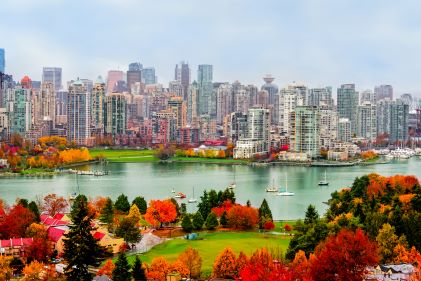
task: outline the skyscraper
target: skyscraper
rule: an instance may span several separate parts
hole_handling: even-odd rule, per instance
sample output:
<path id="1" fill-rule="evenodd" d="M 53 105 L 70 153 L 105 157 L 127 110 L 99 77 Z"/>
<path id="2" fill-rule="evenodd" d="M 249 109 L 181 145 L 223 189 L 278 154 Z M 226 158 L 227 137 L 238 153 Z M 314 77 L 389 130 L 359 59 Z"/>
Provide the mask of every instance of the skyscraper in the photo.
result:
<path id="1" fill-rule="evenodd" d="M 382 135 L 386 134 L 389 135 L 391 127 L 390 124 L 391 119 L 390 114 L 391 104 L 394 102 L 388 98 L 384 98 L 384 99 L 379 100 L 376 105 L 377 107 L 377 133 L 378 135 Z"/>
<path id="2" fill-rule="evenodd" d="M 370 141 L 374 142 L 377 136 L 377 110 L 375 105 L 368 101 L 365 101 L 362 105 L 357 106 L 357 136 L 362 137 Z"/>
<path id="3" fill-rule="evenodd" d="M 248 112 L 247 120 L 248 124 L 248 138 L 255 140 L 260 140 L 264 141 L 264 151 L 268 151 L 270 142 L 269 138 L 270 118 L 270 114 L 268 109 L 258 108 L 251 108 Z"/>
<path id="4" fill-rule="evenodd" d="M 225 117 L 231 113 L 232 113 L 233 95 L 233 85 L 228 83 L 225 83 L 220 85 L 217 91 L 217 95 L 216 98 L 217 102 L 216 109 L 217 117 L 216 115 L 217 124 L 222 124 Z M 202 100 L 202 102 L 206 102 L 204 101 Z"/>
<path id="5" fill-rule="evenodd" d="M 49 83 L 43 83 L 41 87 L 41 90 L 39 95 L 40 111 L 40 116 L 41 120 L 46 121 L 52 121 L 52 124 L 55 124 L 56 120 L 56 95 L 53 84 Z"/>
<path id="6" fill-rule="evenodd" d="M 309 89 L 309 92 L 307 104 L 313 106 L 317 106 L 325 108 L 332 109 L 334 104 L 332 96 L 332 87 L 326 87 L 322 88 L 315 88 Z"/>
<path id="7" fill-rule="evenodd" d="M 305 153 L 312 158 L 317 157 L 320 153 L 320 114 L 319 110 L 317 106 L 297 106 L 291 115 L 291 149 L 297 152 Z"/>
<path id="8" fill-rule="evenodd" d="M 18 133 L 23 135 L 30 129 L 32 121 L 32 111 L 31 94 L 31 90 L 22 88 L 18 86 L 10 91 L 10 95 L 8 98 L 8 103 L 7 107 L 9 111 L 10 127 L 10 133 Z"/>
<path id="9" fill-rule="evenodd" d="M 157 83 L 157 81 L 155 73 L 155 68 L 151 67 L 147 67 L 143 69 L 141 73 L 142 78 L 142 82 L 143 82 L 146 84 L 144 85 L 155 84 Z"/>
<path id="10" fill-rule="evenodd" d="M 280 89 L 279 106 L 279 123 L 281 132 L 286 133 L 290 133 L 290 120 L 291 114 L 295 109 L 296 106 L 302 106 L 306 105 L 307 88 L 304 84 L 294 83 L 289 84 L 287 88 Z"/>
<path id="11" fill-rule="evenodd" d="M 79 145 L 86 145 L 89 137 L 90 137 L 90 95 L 87 90 L 82 81 L 78 80 L 73 82 L 69 87 L 68 99 L 67 122 L 68 123 L 67 130 L 67 138 L 69 142 L 75 141 L 74 142 Z"/>
<path id="12" fill-rule="evenodd" d="M 0 48 L 0 71 L 1 73 L 5 73 L 5 50 L 2 48 Z"/>
<path id="13" fill-rule="evenodd" d="M 123 135 L 126 133 L 127 123 L 127 103 L 125 98 L 123 94 L 113 93 L 105 97 L 104 108 L 104 126 L 106 134 L 111 134 L 113 137 L 117 135 Z"/>
<path id="14" fill-rule="evenodd" d="M 339 118 L 347 118 L 351 123 L 351 134 L 356 134 L 357 132 L 356 120 L 357 114 L 357 107 L 359 103 L 359 93 L 355 91 L 355 84 L 344 84 L 339 88 L 337 90 L 337 106 L 338 114 Z"/>
<path id="15" fill-rule="evenodd" d="M 62 87 L 62 68 L 56 67 L 43 67 L 42 83 L 52 83 L 55 91 L 59 91 Z"/>
<path id="16" fill-rule="evenodd" d="M 182 86 L 183 92 L 183 96 L 184 100 L 187 100 L 188 88 L 190 84 L 191 78 L 191 71 L 189 67 L 188 63 L 187 63 L 183 61 L 176 65 L 175 70 L 175 80 L 180 82 Z"/>
<path id="17" fill-rule="evenodd" d="M 408 126 L 409 110 L 409 106 L 399 99 L 391 103 L 390 110 L 390 119 L 391 117 L 390 126 L 390 131 L 389 142 L 393 144 L 400 142 L 406 142 L 408 139 Z"/>
<path id="18" fill-rule="evenodd" d="M 212 84 L 213 76 L 213 66 L 204 64 L 198 66 L 198 70 L 197 81 L 199 89 L 198 103 L 199 105 L 198 109 L 199 115 L 206 114 L 210 114 L 210 109 L 211 99 L 213 88 L 213 82 Z"/>
<path id="19" fill-rule="evenodd" d="M 375 95 L 376 101 L 379 101 L 383 99 L 388 98 L 391 100 L 393 100 L 393 87 L 390 85 L 379 85 L 381 86 L 376 86 L 374 91 Z"/>
<path id="20" fill-rule="evenodd" d="M 187 110 L 187 121 L 190 126 L 193 122 L 197 121 L 198 109 L 198 91 L 199 91 L 197 82 L 195 80 L 190 86 L 188 91 Z"/>
<path id="21" fill-rule="evenodd" d="M 95 82 L 93 88 L 92 92 L 91 109 L 91 122 L 94 127 L 97 131 L 99 134 L 103 133 L 104 125 L 104 115 L 103 110 L 104 110 L 105 88 L 105 84 L 101 76 L 99 76 Z"/>
<path id="22" fill-rule="evenodd" d="M 349 142 L 351 139 L 351 122 L 346 118 L 340 118 L 338 124 L 338 140 L 344 142 Z"/>
<path id="23" fill-rule="evenodd" d="M 118 81 L 124 80 L 124 72 L 119 70 L 110 70 L 109 72 L 108 70 L 107 83 L 107 93 L 112 93 Z"/>
<path id="24" fill-rule="evenodd" d="M 140 83 L 142 80 L 142 68 L 143 68 L 142 64 L 138 63 L 133 63 L 129 64 L 129 69 L 127 72 L 127 87 L 129 91 L 130 93 L 131 91 L 134 83 L 138 82 Z"/>

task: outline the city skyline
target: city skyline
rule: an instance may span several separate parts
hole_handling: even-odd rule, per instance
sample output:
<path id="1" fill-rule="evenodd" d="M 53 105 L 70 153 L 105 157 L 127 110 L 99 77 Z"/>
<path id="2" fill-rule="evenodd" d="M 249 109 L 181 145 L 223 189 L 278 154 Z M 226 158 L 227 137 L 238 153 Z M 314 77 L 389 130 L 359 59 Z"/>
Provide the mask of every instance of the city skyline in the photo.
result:
<path id="1" fill-rule="evenodd" d="M 276 79 L 275 83 L 281 87 L 292 81 L 303 82 L 312 87 L 329 85 L 335 87 L 348 83 L 355 83 L 358 89 L 372 89 L 375 85 L 392 84 L 397 95 L 408 92 L 420 97 L 421 89 L 417 84 L 418 62 L 421 58 L 417 51 L 421 45 L 421 40 L 417 39 L 421 24 L 416 14 L 420 4 L 413 1 L 404 6 L 376 1 L 365 3 L 358 1 L 337 3 L 333 1 L 316 2 L 310 1 L 296 1 L 289 3 L 282 1 L 266 1 L 257 3 L 250 1 L 216 1 L 200 3 L 193 1 L 180 1 L 176 3 L 139 1 L 92 1 L 83 5 L 78 1 L 65 3 L 46 0 L 34 2 L 21 1 L 4 1 L 0 17 L 0 27 L 6 39 L 1 47 L 6 49 L 6 72 L 14 75 L 18 79 L 28 74 L 33 80 L 41 80 L 42 67 L 55 66 L 63 68 L 63 82 L 77 77 L 94 79 L 99 75 L 106 76 L 107 70 L 126 70 L 130 62 L 139 61 L 145 65 L 154 67 L 160 83 L 167 85 L 173 78 L 175 65 L 182 60 L 188 61 L 194 74 L 198 64 L 212 64 L 214 68 L 214 81 L 231 82 L 238 80 L 245 84 L 261 84 L 261 77 L 270 72 Z M 78 35 L 83 35 L 79 44 L 75 44 L 74 38 Z M 80 22 L 74 20 L 75 16 L 87 19 Z M 66 13 L 70 10 L 77 10 L 77 15 Z M 21 15 L 17 22 L 16 11 Z M 102 42 L 99 46 L 91 42 Z"/>

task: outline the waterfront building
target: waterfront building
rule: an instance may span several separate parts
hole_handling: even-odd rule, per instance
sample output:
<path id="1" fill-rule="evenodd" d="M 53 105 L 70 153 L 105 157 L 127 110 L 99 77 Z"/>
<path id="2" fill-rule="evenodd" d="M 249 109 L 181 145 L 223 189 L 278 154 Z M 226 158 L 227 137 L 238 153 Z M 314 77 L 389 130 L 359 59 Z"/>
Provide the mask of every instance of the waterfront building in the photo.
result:
<path id="1" fill-rule="evenodd" d="M 377 136 L 377 112 L 376 105 L 366 100 L 363 104 L 357 107 L 357 136 L 362 137 L 369 141 L 374 142 Z"/>
<path id="2" fill-rule="evenodd" d="M 175 70 L 175 76 L 174 80 L 179 82 L 182 88 L 182 96 L 184 100 L 187 100 L 188 90 L 189 86 L 191 82 L 191 71 L 189 66 L 187 62 L 183 61 L 176 65 Z"/>
<path id="3" fill-rule="evenodd" d="M 379 85 L 381 86 L 376 86 L 374 90 L 375 96 L 375 98 L 377 102 L 381 100 L 386 99 L 393 100 L 393 87 L 390 85 Z"/>
<path id="4" fill-rule="evenodd" d="M 210 114 L 211 94 L 212 96 L 213 84 L 212 82 L 213 78 L 213 66 L 211 65 L 204 64 L 198 66 L 197 78 L 197 82 L 199 90 L 198 101 L 198 114 L 201 115 L 206 114 Z"/>
<path id="5" fill-rule="evenodd" d="M 79 145 L 88 145 L 88 140 L 91 136 L 90 131 L 90 104 L 90 95 L 87 90 L 82 81 L 78 79 L 69 86 L 68 100 L 67 115 L 67 138 L 69 142 L 74 142 Z"/>
<path id="6" fill-rule="evenodd" d="M 180 129 L 180 143 L 181 145 L 192 146 L 197 146 L 199 143 L 199 129 L 197 128 L 193 128 L 189 126 L 185 127 Z"/>
<path id="7" fill-rule="evenodd" d="M 342 142 L 350 142 L 352 134 L 351 133 L 351 122 L 346 118 L 339 118 L 338 125 L 338 140 Z"/>
<path id="8" fill-rule="evenodd" d="M 127 103 L 126 99 L 124 95 L 119 93 L 113 93 L 106 96 L 104 102 L 104 129 L 105 133 L 113 136 L 126 134 L 127 124 Z"/>
<path id="9" fill-rule="evenodd" d="M 391 105 L 393 101 L 392 100 L 388 98 L 384 98 L 379 100 L 376 105 L 377 109 L 377 134 L 380 135 L 389 135 L 391 126 L 390 123 L 391 119 L 390 112 Z"/>
<path id="10" fill-rule="evenodd" d="M 247 131 L 248 129 L 247 136 L 248 139 L 260 140 L 264 142 L 263 148 L 265 152 L 269 150 L 270 136 L 269 132 L 270 128 L 270 114 L 268 109 L 260 108 L 251 108 L 248 112 L 247 120 L 248 124 Z"/>
<path id="11" fill-rule="evenodd" d="M 339 118 L 347 118 L 351 123 L 351 134 L 353 135 L 357 133 L 357 118 L 356 120 L 357 114 L 357 107 L 359 103 L 359 93 L 355 89 L 355 84 L 344 84 L 339 88 L 337 90 L 337 106 L 338 114 Z"/>
<path id="12" fill-rule="evenodd" d="M 32 122 L 32 112 L 31 89 L 25 89 L 17 85 L 14 89 L 10 89 L 8 93 L 7 102 L 7 109 L 9 112 L 10 129 L 9 130 L 10 133 L 17 133 L 23 135 L 31 128 Z"/>
<path id="13" fill-rule="evenodd" d="M 408 139 L 408 128 L 409 108 L 408 104 L 405 104 L 401 99 L 397 99 L 397 100 L 391 103 L 390 110 L 390 130 L 389 143 L 393 144 L 400 143 L 405 143 Z"/>
<path id="14" fill-rule="evenodd" d="M 236 142 L 236 146 L 233 151 L 233 158 L 236 159 L 252 159 L 254 156 L 259 155 L 263 155 L 267 153 L 266 146 L 266 142 L 263 140 L 250 139 L 246 138 L 248 139 L 243 139 L 239 140 Z"/>
<path id="15" fill-rule="evenodd" d="M 142 71 L 143 65 L 137 62 L 135 63 L 133 63 L 129 64 L 129 69 L 127 72 L 127 77 L 126 82 L 127 80 L 127 85 L 128 91 L 132 93 L 133 84 L 142 82 Z"/>
<path id="16" fill-rule="evenodd" d="M 124 79 L 124 72 L 119 70 L 110 70 L 109 72 L 108 70 L 107 81 L 107 88 L 106 86 L 107 93 L 113 93 L 116 86 L 118 81 L 123 81 Z"/>
<path id="17" fill-rule="evenodd" d="M 42 83 L 52 83 L 55 91 L 59 91 L 62 87 L 62 68 L 58 67 L 44 67 L 43 70 L 42 79 Z"/>
<path id="18" fill-rule="evenodd" d="M 326 109 L 329 107 L 325 107 L 323 106 L 319 108 L 320 116 L 320 146 L 327 149 L 331 147 L 333 143 L 333 142 L 337 140 L 338 132 L 338 115 L 336 111 L 332 109 Z"/>
<path id="19" fill-rule="evenodd" d="M 8 115 L 9 115 L 6 108 L 1 108 L 0 106 L 0 141 L 2 141 L 6 139 L 8 135 L 9 129 L 9 120 Z"/>
<path id="20" fill-rule="evenodd" d="M 329 109 L 333 109 L 334 103 L 332 96 L 332 87 L 327 86 L 329 87 L 319 88 L 315 88 L 309 89 L 308 94 L 308 98 L 307 105 L 313 106 L 317 106 Z"/>
<path id="21" fill-rule="evenodd" d="M 229 115 L 228 128 L 227 130 L 229 139 L 232 143 L 236 143 L 238 140 L 242 139 L 247 138 L 248 132 L 248 126 L 247 117 L 248 115 L 241 112 L 234 112 Z"/>
<path id="22" fill-rule="evenodd" d="M 290 125 L 291 115 L 294 111 L 297 106 L 304 106 L 306 103 L 307 88 L 303 84 L 291 83 L 287 87 L 280 90 L 279 105 L 279 126 L 282 134 L 290 134 Z"/>
<path id="23" fill-rule="evenodd" d="M 305 153 L 312 158 L 316 158 L 320 153 L 320 114 L 319 110 L 317 106 L 297 106 L 291 115 L 291 137 L 290 135 L 291 150 L 296 152 Z"/>
<path id="24" fill-rule="evenodd" d="M 5 50 L 4 48 L 0 48 L 0 71 L 1 73 L 5 73 Z"/>
<path id="25" fill-rule="evenodd" d="M 98 77 L 94 84 L 92 92 L 91 105 L 91 124 L 94 129 L 97 133 L 102 134 L 104 131 L 104 110 L 105 88 L 105 83 L 100 75 Z"/>
<path id="26" fill-rule="evenodd" d="M 142 82 L 146 85 L 157 84 L 157 78 L 155 74 L 155 68 L 151 67 L 147 67 L 143 69 L 141 74 L 142 76 Z"/>

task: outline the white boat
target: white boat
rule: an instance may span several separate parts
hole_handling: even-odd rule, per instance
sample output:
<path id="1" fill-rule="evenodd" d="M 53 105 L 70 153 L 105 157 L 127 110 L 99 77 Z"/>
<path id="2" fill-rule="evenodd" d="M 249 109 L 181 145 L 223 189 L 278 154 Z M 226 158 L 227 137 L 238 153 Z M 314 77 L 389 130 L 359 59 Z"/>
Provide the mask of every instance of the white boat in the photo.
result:
<path id="1" fill-rule="evenodd" d="M 324 180 L 319 181 L 318 185 L 320 186 L 324 186 L 329 185 L 329 181 L 328 183 L 327 178 L 326 172 L 325 170 Z"/>
<path id="2" fill-rule="evenodd" d="M 275 195 L 280 196 L 293 196 L 296 194 L 292 192 L 288 192 L 287 178 L 287 174 L 286 176 L 286 180 L 285 191 L 281 192 L 279 192 Z"/>
<path id="3" fill-rule="evenodd" d="M 171 192 L 174 193 L 176 192 L 174 188 L 173 188 Z"/>
<path id="4" fill-rule="evenodd" d="M 234 179 L 232 183 L 230 183 L 227 187 L 227 189 L 231 189 L 231 190 L 236 188 L 236 184 L 235 171 L 235 166 L 234 168 Z"/>
<path id="5" fill-rule="evenodd" d="M 266 192 L 277 192 L 279 191 L 278 187 L 277 189 L 274 183 L 274 179 L 273 178 L 273 183 L 271 187 L 270 185 L 266 188 Z"/>
<path id="6" fill-rule="evenodd" d="M 175 196 L 174 194 L 174 198 L 177 198 L 182 199 L 186 198 L 186 195 L 184 193 L 180 192 L 178 192 Z"/>
<path id="7" fill-rule="evenodd" d="M 193 197 L 189 199 L 188 198 L 188 203 L 196 203 L 197 201 L 196 197 L 195 199 L 194 190 L 194 186 L 193 189 Z"/>

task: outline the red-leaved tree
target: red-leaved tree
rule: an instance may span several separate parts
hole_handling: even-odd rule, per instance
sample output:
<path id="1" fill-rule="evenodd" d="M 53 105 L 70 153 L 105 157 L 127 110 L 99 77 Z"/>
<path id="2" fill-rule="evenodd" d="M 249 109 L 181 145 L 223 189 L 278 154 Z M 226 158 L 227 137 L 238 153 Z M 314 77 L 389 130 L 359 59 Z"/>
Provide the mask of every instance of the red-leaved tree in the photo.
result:
<path id="1" fill-rule="evenodd" d="M 20 205 L 15 205 L 5 217 L 4 221 L 0 225 L 0 235 L 1 239 L 18 238 L 25 237 L 26 229 L 35 221 L 34 214 L 30 210 Z"/>
<path id="2" fill-rule="evenodd" d="M 315 252 L 315 258 L 311 263 L 311 275 L 315 281 L 358 281 L 362 280 L 366 267 L 370 265 L 375 265 L 379 261 L 379 257 L 377 245 L 368 238 L 360 228 L 354 232 L 343 228 L 337 235 L 328 237 L 325 242 L 318 245 Z"/>
<path id="3" fill-rule="evenodd" d="M 149 204 L 149 206 L 145 215 L 145 220 L 146 218 L 147 222 L 154 226 L 162 226 L 163 223 L 167 223 L 172 222 L 176 219 L 177 215 L 176 208 L 174 204 L 169 200 L 151 200 Z"/>
<path id="4" fill-rule="evenodd" d="M 257 225 L 258 221 L 258 213 L 257 209 L 250 207 L 238 205 L 235 205 L 235 206 L 231 208 L 227 214 L 228 224 L 231 227 L 237 229 L 249 229 L 253 228 Z"/>

